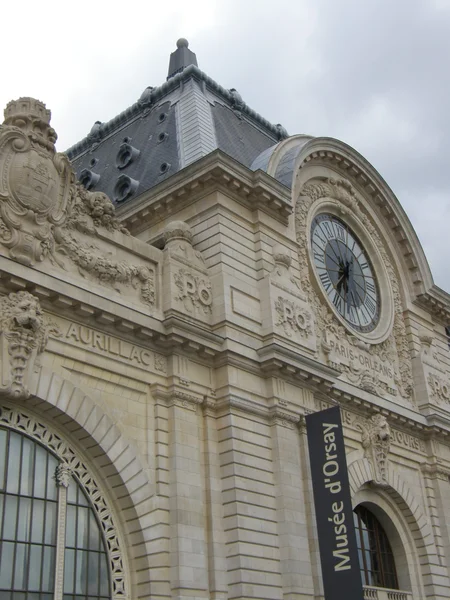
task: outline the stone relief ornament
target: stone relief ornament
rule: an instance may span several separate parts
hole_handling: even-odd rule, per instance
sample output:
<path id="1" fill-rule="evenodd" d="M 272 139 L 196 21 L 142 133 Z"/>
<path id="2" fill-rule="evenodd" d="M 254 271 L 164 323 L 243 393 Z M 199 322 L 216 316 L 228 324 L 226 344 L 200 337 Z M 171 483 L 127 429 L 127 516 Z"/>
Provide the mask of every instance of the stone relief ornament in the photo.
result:
<path id="1" fill-rule="evenodd" d="M 67 229 L 77 229 L 82 232 L 94 235 L 97 229 L 102 227 L 111 232 L 118 231 L 126 235 L 130 235 L 128 230 L 122 226 L 120 222 L 115 216 L 115 208 L 110 199 L 103 192 L 88 192 L 78 181 L 76 184 L 76 193 L 73 195 L 70 207 L 70 212 L 66 224 Z"/>
<path id="2" fill-rule="evenodd" d="M 5 110 L 5 122 L 0 128 L 0 241 L 9 251 L 10 256 L 25 265 L 32 265 L 44 259 L 52 248 L 54 227 L 62 224 L 67 216 L 67 208 L 70 196 L 73 191 L 74 176 L 68 159 L 64 154 L 56 153 L 54 145 L 57 138 L 55 131 L 50 126 L 50 111 L 46 109 L 44 104 L 31 98 L 22 98 L 8 104 Z"/>
<path id="3" fill-rule="evenodd" d="M 377 414 L 368 419 L 362 419 L 354 423 L 362 432 L 362 445 L 365 452 L 365 456 L 371 464 L 374 472 L 375 477 L 374 482 L 380 484 L 385 484 L 387 481 L 388 455 L 390 447 L 391 437 L 391 431 L 388 423 L 386 419 L 383 415 Z"/>
<path id="4" fill-rule="evenodd" d="M 276 322 L 276 326 L 283 328 L 285 335 L 291 337 L 297 333 L 304 337 L 308 338 L 312 333 L 312 317 L 310 312 L 294 302 L 279 296 L 275 303 L 275 308 L 278 318 Z"/>
<path id="5" fill-rule="evenodd" d="M 284 247 L 277 244 L 272 249 L 275 264 L 270 276 L 270 280 L 273 285 L 283 290 L 304 300 L 307 300 L 302 291 L 300 283 L 293 275 L 290 270 L 292 259 L 288 250 Z"/>
<path id="6" fill-rule="evenodd" d="M 169 256 L 185 264 L 186 266 L 193 267 L 206 273 L 207 271 L 204 259 L 200 251 L 195 250 L 192 245 L 193 235 L 190 226 L 186 223 L 182 221 L 171 221 L 166 227 L 164 232 L 165 250 Z"/>
<path id="7" fill-rule="evenodd" d="M 155 275 L 151 266 L 129 264 L 126 260 L 116 261 L 107 256 L 106 252 L 94 243 L 83 240 L 83 236 L 98 238 L 101 231 L 128 233 L 115 216 L 114 206 L 107 196 L 100 192 L 90 192 L 77 182 L 67 157 L 55 151 L 56 132 L 50 127 L 50 112 L 41 101 L 30 98 L 22 98 L 8 104 L 5 110 L 5 121 L 0 127 L 0 244 L 9 249 L 10 257 L 30 267 L 47 258 L 55 265 L 68 270 L 61 256 L 67 256 L 77 267 L 80 274 L 120 292 L 123 287 L 139 289 L 141 300 L 152 307 L 155 303 Z"/>
<path id="8" fill-rule="evenodd" d="M 38 299 L 27 292 L 22 291 L 0 297 L 0 367 L 1 371 L 0 394 L 5 395 L 10 395 L 17 399 L 25 399 L 29 397 L 29 392 L 27 386 L 27 381 L 33 370 L 37 356 L 42 353 L 45 348 L 49 334 L 55 326 L 47 323 L 44 318 Z"/>
<path id="9" fill-rule="evenodd" d="M 351 353 L 366 362 L 366 367 L 371 371 L 374 364 L 381 377 L 381 387 L 390 394 L 398 393 L 405 399 L 412 402 L 413 381 L 411 359 L 407 339 L 398 279 L 394 268 L 377 230 L 363 209 L 351 184 L 347 180 L 329 178 L 325 180 L 305 184 L 301 191 L 301 196 L 296 204 L 296 234 L 299 247 L 299 262 L 301 266 L 301 284 L 310 304 L 313 308 L 317 329 L 322 331 L 322 340 L 318 339 L 318 352 L 323 352 L 327 358 L 333 355 L 331 344 L 335 345 L 345 339 L 347 355 Z M 357 216 L 376 244 L 388 273 L 392 288 L 394 300 L 394 317 L 393 336 L 378 344 L 368 344 L 351 335 L 338 321 L 330 309 L 320 299 L 311 283 L 309 268 L 309 253 L 306 228 L 310 209 L 314 202 L 325 197 L 338 201 L 343 214 L 351 212 Z M 387 383 L 387 364 L 392 371 L 392 379 L 397 389 Z M 342 367 L 343 373 L 351 368 L 347 365 Z M 338 368 L 341 361 L 335 363 Z"/>
<path id="10" fill-rule="evenodd" d="M 211 283 L 206 279 L 196 275 L 184 269 L 180 269 L 179 271 L 174 273 L 174 280 L 178 290 L 177 300 L 182 302 L 187 312 L 194 312 L 195 308 L 202 310 L 206 314 L 211 314 L 212 310 L 212 296 Z"/>
<path id="11" fill-rule="evenodd" d="M 124 261 L 115 261 L 110 258 L 94 243 L 83 243 L 66 229 L 55 230 L 55 238 L 57 242 L 57 246 L 52 256 L 53 260 L 62 268 L 66 268 L 64 264 L 59 257 L 61 255 L 69 257 L 78 268 L 79 273 L 83 277 L 91 276 L 102 284 L 110 286 L 118 292 L 121 293 L 121 286 L 129 287 L 140 290 L 140 297 L 142 301 L 151 306 L 155 306 L 156 296 L 154 271 L 142 265 L 134 265 Z"/>
<path id="12" fill-rule="evenodd" d="M 429 385 L 431 392 L 431 396 L 435 398 L 439 402 L 443 402 L 450 405 L 450 380 L 441 375 L 434 373 L 429 373 L 427 381 Z"/>

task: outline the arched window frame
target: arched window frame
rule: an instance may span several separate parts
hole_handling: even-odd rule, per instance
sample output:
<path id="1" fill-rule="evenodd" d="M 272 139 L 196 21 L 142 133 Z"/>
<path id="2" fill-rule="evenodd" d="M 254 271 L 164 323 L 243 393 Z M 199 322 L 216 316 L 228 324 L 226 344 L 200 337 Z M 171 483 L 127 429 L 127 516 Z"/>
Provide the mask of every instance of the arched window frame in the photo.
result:
<path id="1" fill-rule="evenodd" d="M 389 539 L 382 525 L 375 514 L 368 508 L 363 505 L 359 505 L 354 508 L 355 528 L 360 565 L 360 569 L 362 577 L 363 585 L 399 590 L 397 571 L 394 556 Z M 375 554 L 376 562 L 379 566 L 376 571 L 367 564 L 367 553 L 371 554 Z M 372 529 L 368 531 L 363 515 L 372 521 Z M 378 579 L 373 582 L 370 579 L 372 572 L 376 572 Z M 390 572 L 386 574 L 386 559 L 390 562 Z M 387 579 L 389 574 L 392 579 Z M 387 557 L 383 558 L 383 554 Z"/>
<path id="2" fill-rule="evenodd" d="M 55 582 L 55 600 L 63 597 L 63 576 L 66 517 L 67 489 L 70 475 L 74 476 L 86 495 L 94 511 L 101 526 L 109 562 L 112 596 L 112 600 L 124 600 L 129 597 L 127 580 L 124 565 L 124 560 L 119 536 L 111 510 L 105 496 L 90 471 L 73 449 L 59 434 L 51 430 L 49 426 L 22 410 L 3 405 L 0 409 L 0 425 L 11 429 L 28 436 L 42 445 L 54 454 L 60 461 L 56 475 L 56 483 L 58 487 L 58 522 L 56 560 L 57 576 Z"/>

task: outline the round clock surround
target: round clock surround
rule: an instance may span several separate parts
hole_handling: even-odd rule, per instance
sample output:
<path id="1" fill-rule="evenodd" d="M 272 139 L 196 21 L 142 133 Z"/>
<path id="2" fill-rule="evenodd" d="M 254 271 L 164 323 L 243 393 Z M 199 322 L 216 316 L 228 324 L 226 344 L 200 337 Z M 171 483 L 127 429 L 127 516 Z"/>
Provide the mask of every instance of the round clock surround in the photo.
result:
<path id="1" fill-rule="evenodd" d="M 379 343 L 385 340 L 392 330 L 393 320 L 393 302 L 389 278 L 382 258 L 371 237 L 354 213 L 341 208 L 337 203 L 324 199 L 315 204 L 309 216 L 308 237 L 310 262 L 321 293 L 340 322 L 357 337 L 369 343 Z"/>

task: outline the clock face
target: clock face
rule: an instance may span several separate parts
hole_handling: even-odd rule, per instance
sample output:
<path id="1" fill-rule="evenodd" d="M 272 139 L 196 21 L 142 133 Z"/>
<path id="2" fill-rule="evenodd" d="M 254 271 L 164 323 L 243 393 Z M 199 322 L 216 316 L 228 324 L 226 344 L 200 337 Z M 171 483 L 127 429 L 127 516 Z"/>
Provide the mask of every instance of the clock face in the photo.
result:
<path id="1" fill-rule="evenodd" d="M 311 231 L 311 246 L 312 258 L 322 287 L 338 314 L 343 318 L 350 327 L 359 332 L 371 332 L 378 324 L 380 313 L 380 296 L 375 273 L 368 255 L 358 238 L 345 223 L 333 215 L 329 214 L 319 214 L 313 219 Z"/>

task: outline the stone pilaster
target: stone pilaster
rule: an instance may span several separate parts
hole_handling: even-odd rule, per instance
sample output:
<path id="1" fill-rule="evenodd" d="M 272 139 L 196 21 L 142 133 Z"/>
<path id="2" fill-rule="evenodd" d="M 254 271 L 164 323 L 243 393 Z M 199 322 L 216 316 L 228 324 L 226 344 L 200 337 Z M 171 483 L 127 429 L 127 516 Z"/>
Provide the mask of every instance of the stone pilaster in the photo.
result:
<path id="1" fill-rule="evenodd" d="M 273 407 L 272 412 L 271 426 L 273 450 L 273 465 L 276 494 L 277 517 L 281 564 L 281 572 L 283 588 L 283 600 L 306 599 L 311 600 L 314 596 L 313 580 L 311 570 L 307 520 L 304 498 L 304 482 L 302 472 L 298 427 L 300 416 L 288 411 Z"/>
<path id="2" fill-rule="evenodd" d="M 171 591 L 173 600 L 190 600 L 204 598 L 209 598 L 205 530 L 205 507 L 203 481 L 201 469 L 201 444 L 199 436 L 198 405 L 203 401 L 202 397 L 182 391 L 171 390 L 169 403 L 169 496 L 170 518 L 170 553 Z"/>
<path id="3" fill-rule="evenodd" d="M 206 399 L 203 404 L 204 424 L 203 432 L 204 450 L 205 486 L 206 498 L 206 514 L 208 567 L 210 600 L 226 600 L 228 597 L 225 546 L 225 535 L 223 521 L 223 512 L 218 443 L 218 437 L 216 421 L 215 399 Z"/>

